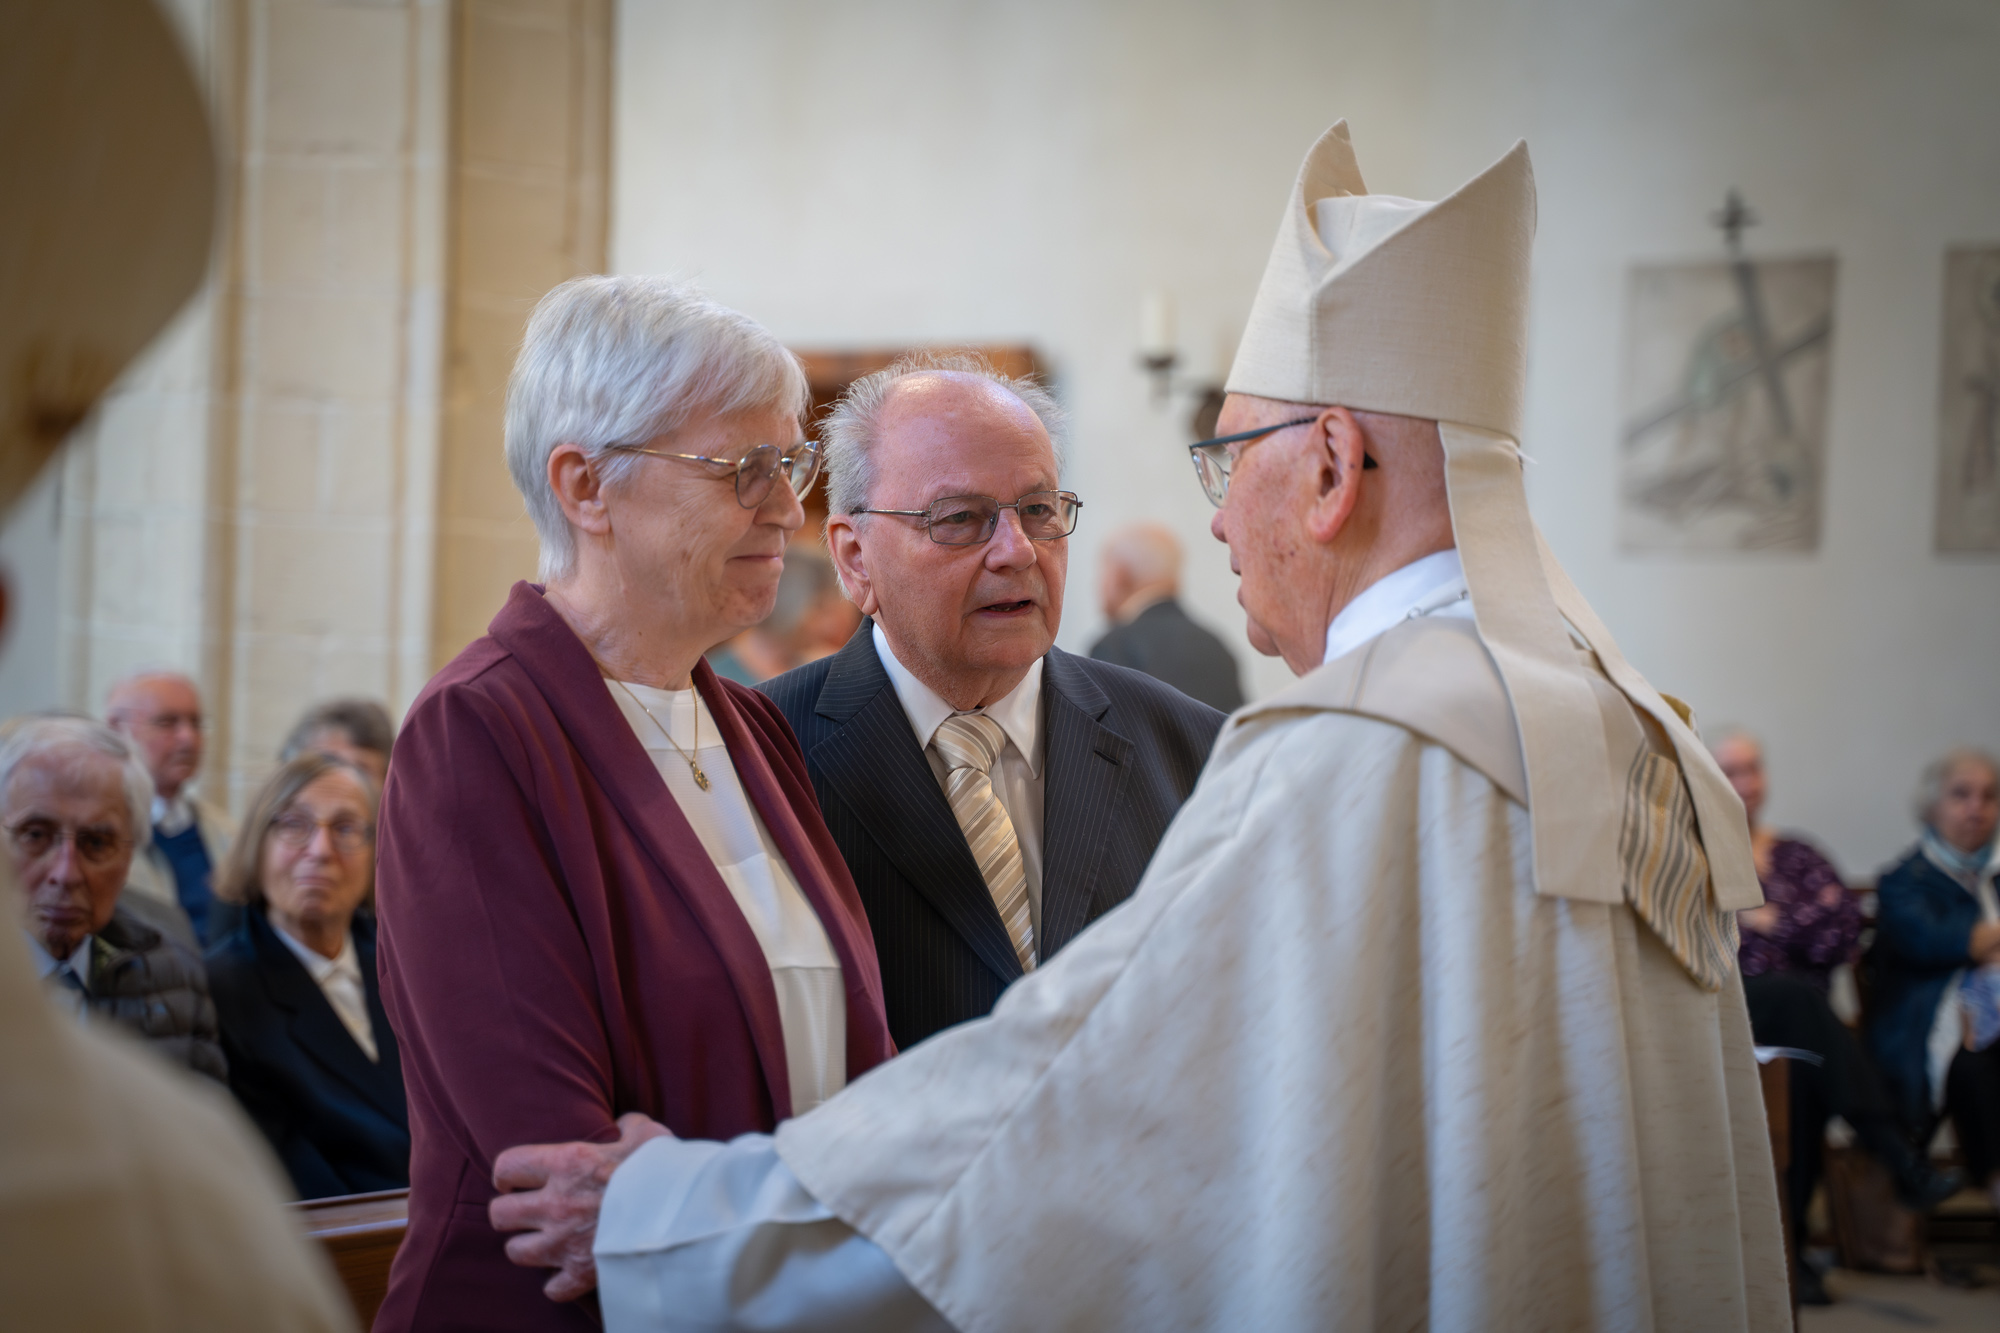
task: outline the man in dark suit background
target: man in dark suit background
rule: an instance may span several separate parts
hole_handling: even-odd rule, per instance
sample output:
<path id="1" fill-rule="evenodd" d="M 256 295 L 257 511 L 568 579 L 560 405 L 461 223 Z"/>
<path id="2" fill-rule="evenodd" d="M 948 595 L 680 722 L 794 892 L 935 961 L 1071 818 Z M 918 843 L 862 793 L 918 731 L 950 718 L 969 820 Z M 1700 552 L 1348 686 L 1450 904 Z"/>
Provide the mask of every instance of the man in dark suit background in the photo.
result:
<path id="1" fill-rule="evenodd" d="M 825 423 L 829 546 L 844 587 L 868 618 L 841 652 L 762 684 L 796 730 L 829 827 L 856 881 L 875 936 L 892 1036 L 904 1049 L 941 1029 L 988 1013 L 1004 988 L 1131 894 L 1168 824 L 1194 785 L 1223 715 L 1144 675 L 1054 649 L 1077 498 L 1060 490 L 1061 409 L 1039 385 L 998 375 L 976 357 L 918 355 L 856 382 Z"/>
<path id="2" fill-rule="evenodd" d="M 1178 601 L 1181 548 L 1172 531 L 1159 523 L 1141 522 L 1118 529 L 1105 544 L 1100 555 L 1099 599 L 1112 628 L 1091 647 L 1091 657 L 1144 672 L 1227 714 L 1244 704 L 1237 659 L 1220 638 L 1190 618 Z"/>

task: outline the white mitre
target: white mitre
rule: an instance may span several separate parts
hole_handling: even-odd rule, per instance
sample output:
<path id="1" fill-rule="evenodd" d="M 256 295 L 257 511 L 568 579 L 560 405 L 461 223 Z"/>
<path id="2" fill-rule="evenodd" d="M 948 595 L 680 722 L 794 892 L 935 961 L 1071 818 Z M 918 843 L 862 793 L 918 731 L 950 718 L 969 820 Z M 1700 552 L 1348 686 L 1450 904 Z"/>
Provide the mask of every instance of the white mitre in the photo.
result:
<path id="1" fill-rule="evenodd" d="M 1300 170 L 1226 387 L 1229 393 L 1437 420 L 1443 440 L 1453 526 L 1481 637 L 1508 688 L 1527 777 L 1537 891 L 1545 895 L 1605 902 L 1621 901 L 1617 840 L 1624 775 L 1611 773 L 1607 740 L 1584 658 L 1571 644 L 1571 631 L 1588 643 L 1611 682 L 1671 737 L 1695 810 L 1718 909 L 1739 910 L 1761 904 L 1742 805 L 1683 715 L 1635 672 L 1543 542 L 1528 512 L 1518 447 L 1526 363 L 1526 320 L 1536 195 L 1524 141 L 1449 197 L 1432 203 L 1367 192 L 1343 120 L 1319 138 Z"/>

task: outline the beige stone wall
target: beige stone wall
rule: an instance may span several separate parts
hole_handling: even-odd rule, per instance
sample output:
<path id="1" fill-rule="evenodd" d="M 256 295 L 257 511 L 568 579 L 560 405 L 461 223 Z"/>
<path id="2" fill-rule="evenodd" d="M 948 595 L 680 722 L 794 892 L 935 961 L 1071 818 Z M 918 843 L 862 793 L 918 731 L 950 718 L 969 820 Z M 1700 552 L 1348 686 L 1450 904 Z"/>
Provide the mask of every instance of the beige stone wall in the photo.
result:
<path id="1" fill-rule="evenodd" d="M 446 405 L 440 446 L 436 602 L 430 665 L 440 666 L 482 632 L 514 581 L 535 576 L 537 555 L 534 533 L 504 464 L 502 424 L 505 386 L 527 315 L 539 296 L 571 275 L 603 271 L 606 247 L 610 29 L 610 0 L 463 0 L 456 13 L 452 180 L 453 210 Z"/>
<path id="2" fill-rule="evenodd" d="M 204 790 L 239 810 L 270 769 L 279 743 L 303 708 L 331 694 L 367 694 L 404 709 L 441 659 L 481 630 L 512 577 L 533 573 L 533 544 L 501 463 L 498 403 L 522 318 L 541 290 L 573 272 L 602 267 L 608 15 L 603 0 L 510 4 L 473 0 L 176 0 L 170 5 L 209 84 L 230 189 L 210 283 L 162 341 L 113 392 L 66 457 L 59 504 L 61 588 L 58 670 L 70 706 L 98 710 L 108 683 L 140 664 L 179 667 L 202 683 L 211 722 Z"/>

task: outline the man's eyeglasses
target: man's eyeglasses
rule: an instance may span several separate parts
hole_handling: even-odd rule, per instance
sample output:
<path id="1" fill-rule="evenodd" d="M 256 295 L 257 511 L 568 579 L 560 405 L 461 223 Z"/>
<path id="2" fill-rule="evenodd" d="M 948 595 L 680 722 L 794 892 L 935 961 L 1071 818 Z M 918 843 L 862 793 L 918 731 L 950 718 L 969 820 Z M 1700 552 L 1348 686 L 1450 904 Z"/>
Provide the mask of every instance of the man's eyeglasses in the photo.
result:
<path id="1" fill-rule="evenodd" d="M 51 854 L 65 841 L 71 842 L 80 861 L 93 866 L 103 866 L 116 861 L 127 845 L 128 837 L 117 829 L 101 825 L 69 827 L 48 819 L 31 817 L 8 827 L 6 831 L 16 853 L 25 860 L 34 861 Z"/>
<path id="2" fill-rule="evenodd" d="M 739 461 L 706 456 L 659 451 L 632 444 L 615 444 L 608 447 L 613 450 L 733 469 L 737 502 L 745 509 L 757 509 L 770 494 L 776 478 L 782 474 L 795 495 L 803 498 L 809 491 L 820 470 L 821 458 L 817 444 L 806 440 L 783 452 L 772 444 L 752 447 Z"/>
<path id="3" fill-rule="evenodd" d="M 1189 447 L 1194 468 L 1205 493 L 1213 505 L 1219 508 L 1225 504 L 1232 465 L 1228 446 L 1239 443 L 1247 443 L 1277 432 L 1313 422 L 1319 414 L 1315 414 L 1255 429 L 1193 443 Z M 1373 457 L 1364 453 L 1363 470 L 1378 468 Z"/>
<path id="4" fill-rule="evenodd" d="M 341 854 L 353 854 L 367 847 L 373 838 L 373 828 L 366 822 L 343 817 L 322 821 L 300 811 L 290 811 L 276 817 L 271 824 L 271 835 L 282 845 L 292 850 L 302 850 L 311 845 L 321 828 L 328 830 L 333 847 Z"/>
<path id="5" fill-rule="evenodd" d="M 922 510 L 857 508 L 853 513 L 900 515 L 921 518 L 932 542 L 949 546 L 983 545 L 996 534 L 1001 510 L 1014 509 L 1024 535 L 1032 541 L 1051 541 L 1069 536 L 1076 527 L 1082 502 L 1075 494 L 1065 491 L 1040 491 L 1021 496 L 1014 502 L 1005 505 L 988 496 L 960 496 L 938 499 Z"/>

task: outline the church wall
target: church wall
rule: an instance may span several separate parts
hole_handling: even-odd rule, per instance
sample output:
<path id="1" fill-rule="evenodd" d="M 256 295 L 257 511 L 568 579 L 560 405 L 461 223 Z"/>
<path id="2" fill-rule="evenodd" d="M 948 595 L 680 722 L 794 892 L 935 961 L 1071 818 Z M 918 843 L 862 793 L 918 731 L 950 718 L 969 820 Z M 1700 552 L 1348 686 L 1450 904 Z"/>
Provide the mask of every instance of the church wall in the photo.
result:
<path id="1" fill-rule="evenodd" d="M 1225 368 L 1300 155 L 1324 125 L 1345 114 L 1373 188 L 1435 199 L 1526 136 L 1541 186 L 1527 437 L 1532 503 L 1553 544 L 1641 668 L 1712 720 L 1750 724 L 1771 744 L 1774 819 L 1816 833 L 1852 877 L 1868 876 L 1911 839 L 1907 799 L 1922 760 L 1953 741 L 2000 745 L 2000 570 L 1992 559 L 1932 554 L 1940 284 L 1946 244 L 2000 239 L 1999 14 L 1974 0 L 1760 4 L 1435 0 L 1430 4 L 1030 2 L 989 8 L 873 0 L 831 8 L 767 2 L 722 6 L 625 0 L 619 11 L 612 266 L 692 275 L 799 347 L 1031 341 L 1046 355 L 1077 423 L 1071 482 L 1088 502 L 1072 552 L 1063 645 L 1082 651 L 1103 626 L 1093 600 L 1096 543 L 1121 521 L 1144 515 L 1173 523 L 1189 548 L 1189 602 L 1234 643 L 1241 613 L 1182 448 L 1187 403 L 1156 409 L 1134 364 L 1144 292 L 1173 293 L 1187 372 L 1212 377 Z M 1840 259 L 1821 546 L 1814 555 L 1625 555 L 1616 546 L 1615 509 L 1624 277 L 1631 262 L 1721 257 L 1709 216 L 1733 184 L 1766 221 L 1748 234 L 1753 253 L 1835 250 Z M 1288 679 L 1281 663 L 1254 662 L 1258 694 Z"/>

